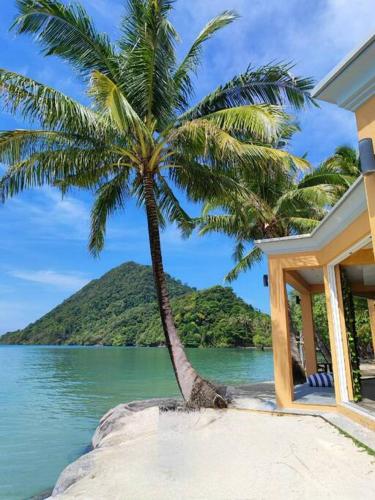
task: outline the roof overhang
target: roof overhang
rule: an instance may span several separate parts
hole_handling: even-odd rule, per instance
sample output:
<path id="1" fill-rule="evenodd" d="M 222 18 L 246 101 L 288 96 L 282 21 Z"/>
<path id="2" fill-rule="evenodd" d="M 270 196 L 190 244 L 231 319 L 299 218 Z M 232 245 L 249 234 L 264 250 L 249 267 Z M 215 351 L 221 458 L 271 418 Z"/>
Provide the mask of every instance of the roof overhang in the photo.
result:
<path id="1" fill-rule="evenodd" d="M 311 234 L 307 234 L 280 238 L 260 240 L 255 242 L 256 246 L 260 248 L 266 255 L 287 254 L 303 252 L 314 252 L 320 250 L 337 236 L 367 209 L 367 204 L 363 177 L 361 175 L 357 180 L 314 230 Z"/>
<path id="2" fill-rule="evenodd" d="M 312 94 L 314 98 L 335 104 L 342 108 L 352 111 L 354 111 L 375 94 L 375 35 L 371 35 L 368 39 L 346 57 L 313 89 Z"/>

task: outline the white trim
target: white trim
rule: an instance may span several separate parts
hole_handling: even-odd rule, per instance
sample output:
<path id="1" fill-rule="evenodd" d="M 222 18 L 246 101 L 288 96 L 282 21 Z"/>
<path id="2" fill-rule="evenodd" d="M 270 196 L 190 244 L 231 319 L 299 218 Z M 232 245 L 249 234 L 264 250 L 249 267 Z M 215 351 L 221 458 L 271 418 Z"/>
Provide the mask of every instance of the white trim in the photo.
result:
<path id="1" fill-rule="evenodd" d="M 328 273 L 328 278 L 330 297 L 332 309 L 332 317 L 337 359 L 338 369 L 339 374 L 338 387 L 340 391 L 340 396 L 343 403 L 350 403 L 347 387 L 348 382 L 346 377 L 345 362 L 343 343 L 344 338 L 341 326 L 340 317 L 340 313 L 338 304 L 336 278 L 335 271 L 335 266 L 337 265 L 348 257 L 353 253 L 367 245 L 371 240 L 371 236 L 367 236 L 361 240 L 337 257 L 327 265 Z"/>
<path id="2" fill-rule="evenodd" d="M 342 108 L 352 111 L 354 111 L 371 97 L 374 95 L 375 85 L 375 70 L 374 66 L 375 50 L 375 34 L 372 34 L 358 47 L 344 58 L 312 91 L 312 96 L 318 99 L 335 104 Z"/>
<path id="3" fill-rule="evenodd" d="M 337 293 L 335 270 L 335 264 L 327 265 L 328 273 L 328 278 L 330 298 L 332 310 L 333 331 L 334 335 L 338 368 L 338 374 L 337 389 L 335 383 L 335 390 L 339 389 L 339 391 L 341 400 L 345 402 L 349 402 L 349 399 L 346 381 L 345 364 L 342 340 L 342 333 L 340 321 Z"/>
<path id="4" fill-rule="evenodd" d="M 372 79 L 367 82 L 362 88 L 358 89 L 352 94 L 348 97 L 346 96 L 344 100 L 337 102 L 338 106 L 348 110 L 354 112 L 361 106 L 371 98 L 375 93 L 375 79 L 373 76 Z"/>
<path id="5" fill-rule="evenodd" d="M 338 78 L 363 52 L 375 41 L 375 35 L 373 34 L 362 42 L 357 48 L 353 50 L 330 71 L 313 89 L 311 93 L 313 97 L 319 99 L 322 92 Z"/>

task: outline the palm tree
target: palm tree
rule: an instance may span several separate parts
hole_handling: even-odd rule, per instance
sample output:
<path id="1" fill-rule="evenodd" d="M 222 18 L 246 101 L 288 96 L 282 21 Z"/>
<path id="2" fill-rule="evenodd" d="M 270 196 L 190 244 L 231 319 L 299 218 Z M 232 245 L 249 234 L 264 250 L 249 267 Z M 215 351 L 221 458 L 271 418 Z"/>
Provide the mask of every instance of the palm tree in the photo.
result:
<path id="1" fill-rule="evenodd" d="M 311 80 L 291 76 L 289 65 L 251 68 L 214 91 L 192 107 L 188 107 L 193 91 L 191 75 L 198 70 L 203 44 L 219 30 L 233 22 L 238 17 L 232 10 L 222 13 L 207 24 L 179 64 L 176 60 L 175 45 L 179 37 L 169 19 L 174 0 L 128 0 L 127 10 L 122 19 L 120 40 L 113 44 L 108 36 L 97 32 L 91 19 L 80 4 L 66 5 L 56 0 L 17 0 L 19 14 L 12 27 L 18 32 L 32 34 L 41 45 L 44 54 L 57 56 L 71 63 L 87 85 L 91 105 L 87 107 L 55 90 L 25 76 L 6 70 L 0 70 L 0 85 L 3 104 L 13 113 L 18 113 L 38 127 L 33 129 L 4 131 L 0 136 L 0 161 L 9 166 L 0 184 L 0 196 L 3 201 L 25 189 L 47 184 L 58 187 L 64 192 L 73 187 L 93 190 L 95 198 L 91 214 L 90 251 L 96 256 L 104 246 L 107 217 L 115 211 L 123 209 L 129 196 L 133 196 L 146 211 L 153 271 L 165 340 L 179 387 L 186 402 L 192 406 L 225 407 L 226 402 L 214 385 L 201 378 L 188 361 L 174 323 L 164 273 L 160 241 L 160 228 L 167 222 L 176 223 L 186 233 L 192 226 L 192 221 L 179 202 L 173 190 L 175 186 L 184 190 L 191 201 L 202 201 L 239 188 L 230 174 L 233 170 L 263 168 L 272 163 L 276 169 L 299 160 L 273 146 L 287 118 L 279 107 L 284 101 L 299 109 L 310 101 Z"/>
<path id="2" fill-rule="evenodd" d="M 212 232 L 220 232 L 237 239 L 233 255 L 236 262 L 235 266 L 225 277 L 225 281 L 234 281 L 240 273 L 249 269 L 262 258 L 262 251 L 253 244 L 256 239 L 275 238 L 311 232 L 319 223 L 329 208 L 334 205 L 360 174 L 360 168 L 358 154 L 354 149 L 347 146 L 341 146 L 317 168 L 306 173 L 292 167 L 288 172 L 270 168 L 266 171 L 259 171 L 256 179 L 248 176 L 245 170 L 239 172 L 238 183 L 243 187 L 240 191 L 228 194 L 224 200 L 217 198 L 205 204 L 202 216 L 198 221 L 201 227 L 200 234 Z M 291 317 L 291 351 L 293 366 L 294 383 L 301 383 L 306 380 L 296 341 L 296 333 Z M 289 127 L 288 140 L 291 136 L 294 129 Z M 222 212 L 218 214 L 211 214 L 218 209 Z M 250 245 L 250 249 L 246 251 L 246 245 Z"/>
<path id="3" fill-rule="evenodd" d="M 200 235 L 212 232 L 219 232 L 235 238 L 236 242 L 233 254 L 236 265 L 225 277 L 226 281 L 231 282 L 235 280 L 240 273 L 250 268 L 263 257 L 260 249 L 254 246 L 254 241 L 260 239 L 282 237 L 310 231 L 317 225 L 325 213 L 324 207 L 331 194 L 318 186 L 301 187 L 296 181 L 296 177 L 301 173 L 292 167 L 290 171 L 268 168 L 267 172 L 259 172 L 255 179 L 241 172 L 238 182 L 242 188 L 236 193 L 229 193 L 224 200 L 218 198 L 207 203 L 204 208 L 202 216 L 198 221 L 200 225 Z"/>
<path id="4" fill-rule="evenodd" d="M 336 148 L 333 154 L 325 160 L 316 168 L 304 177 L 299 186 L 301 188 L 318 187 L 331 193 L 330 206 L 336 203 L 355 181 L 361 173 L 360 166 L 360 161 L 358 152 L 350 146 L 343 145 Z"/>
<path id="5" fill-rule="evenodd" d="M 334 154 L 325 160 L 316 168 L 312 168 L 308 171 L 299 169 L 292 165 L 289 171 L 284 171 L 271 166 L 258 172 L 256 176 L 249 176 L 245 169 L 239 172 L 237 182 L 242 188 L 235 192 L 229 192 L 224 199 L 214 198 L 206 203 L 201 217 L 198 220 L 201 236 L 210 232 L 220 232 L 237 239 L 233 255 L 236 262 L 235 267 L 224 277 L 227 282 L 235 281 L 239 274 L 251 268 L 253 264 L 261 260 L 262 256 L 261 250 L 253 245 L 254 241 L 260 239 L 283 237 L 311 232 L 319 223 L 327 212 L 340 198 L 360 174 L 360 166 L 358 154 L 355 149 L 347 146 L 340 146 L 335 150 Z M 294 130 L 289 127 L 289 139 Z M 220 214 L 211 213 L 217 209 L 221 210 Z M 246 245 L 250 245 L 250 249 L 246 252 Z"/>

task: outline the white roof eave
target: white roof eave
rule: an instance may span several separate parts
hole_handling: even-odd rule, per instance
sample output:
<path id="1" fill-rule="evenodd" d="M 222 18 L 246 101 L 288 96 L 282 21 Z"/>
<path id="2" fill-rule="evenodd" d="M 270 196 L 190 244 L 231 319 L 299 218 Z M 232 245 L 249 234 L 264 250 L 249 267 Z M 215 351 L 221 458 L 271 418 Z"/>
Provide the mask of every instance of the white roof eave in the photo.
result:
<path id="1" fill-rule="evenodd" d="M 375 93 L 375 66 L 373 63 L 375 55 L 375 34 L 371 34 L 361 45 L 351 52 L 323 79 L 316 86 L 311 93 L 314 98 L 335 104 L 347 110 L 354 111 Z"/>
<path id="2" fill-rule="evenodd" d="M 314 251 L 318 251 L 341 233 L 341 232 L 367 209 L 366 197 L 365 193 L 363 177 L 361 175 L 345 194 L 329 212 L 316 228 L 309 234 L 270 239 L 259 240 L 255 241 L 255 245 L 263 251 L 267 255 L 283 254 Z"/>

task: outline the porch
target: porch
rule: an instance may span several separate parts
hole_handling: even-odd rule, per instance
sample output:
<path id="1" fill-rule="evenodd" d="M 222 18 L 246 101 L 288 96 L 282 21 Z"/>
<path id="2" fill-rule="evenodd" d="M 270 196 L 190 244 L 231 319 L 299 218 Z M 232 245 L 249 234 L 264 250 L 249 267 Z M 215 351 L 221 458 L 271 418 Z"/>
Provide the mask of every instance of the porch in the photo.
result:
<path id="1" fill-rule="evenodd" d="M 330 411 L 341 411 L 375 429 L 375 365 L 373 354 L 375 346 L 375 264 L 371 226 L 372 216 L 366 199 L 375 200 L 375 181 L 372 175 L 358 180 L 315 230 L 309 235 L 258 241 L 257 245 L 267 254 L 269 261 L 269 278 L 275 373 L 275 393 L 278 408 Z M 359 379 L 358 368 L 354 363 L 353 342 L 350 333 L 347 296 L 356 298 L 366 304 L 372 336 L 372 342 L 370 363 L 361 363 L 361 388 L 356 387 Z M 306 376 L 317 374 L 319 364 L 323 361 L 332 365 L 334 388 L 309 387 L 308 383 L 298 385 L 293 374 L 293 363 L 292 356 L 296 334 L 300 336 L 301 350 Z M 326 307 L 328 339 L 327 349 L 331 359 L 324 359 L 324 350 L 315 332 L 313 303 L 318 295 L 323 301 Z M 290 293 L 293 289 L 300 305 L 302 324 L 299 333 L 291 322 L 290 305 Z"/>

